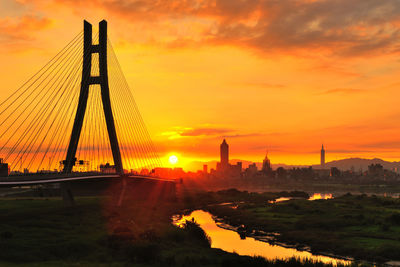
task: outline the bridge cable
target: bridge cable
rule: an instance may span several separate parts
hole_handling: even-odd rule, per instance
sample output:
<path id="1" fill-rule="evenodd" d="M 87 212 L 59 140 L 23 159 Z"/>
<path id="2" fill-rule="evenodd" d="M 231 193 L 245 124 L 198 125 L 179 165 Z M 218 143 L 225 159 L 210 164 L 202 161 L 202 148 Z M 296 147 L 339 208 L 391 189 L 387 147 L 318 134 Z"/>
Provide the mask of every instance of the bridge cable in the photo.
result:
<path id="1" fill-rule="evenodd" d="M 39 102 L 35 105 L 34 109 L 32 109 L 31 114 L 35 114 L 33 112 L 39 105 L 43 101 L 45 105 L 45 110 L 42 109 L 37 112 L 37 115 L 35 119 L 29 123 L 22 135 L 14 146 L 6 157 L 6 159 L 11 155 L 19 144 L 27 135 L 34 126 L 38 120 L 43 116 L 41 116 L 46 110 L 46 106 L 48 109 L 49 105 L 48 104 L 50 100 L 53 96 L 55 92 L 54 90 L 53 92 L 49 90 L 51 93 L 46 97 L 47 93 L 45 93 L 44 97 L 41 98 Z M 46 86 L 52 81 L 54 80 L 54 77 L 46 84 Z M 56 77 L 60 70 L 63 70 L 60 68 L 55 75 Z M 66 56 L 66 57 L 61 60 L 63 60 L 69 57 L 70 56 Z M 53 85 L 56 82 L 54 81 Z M 70 52 L 69 55 L 71 54 Z M 59 65 L 58 63 L 57 66 Z"/>
<path id="2" fill-rule="evenodd" d="M 151 166 L 152 167 L 156 165 L 152 162 L 155 158 L 149 154 L 149 147 L 148 140 L 144 139 L 143 131 L 144 125 L 137 121 L 138 114 L 140 117 L 140 115 L 137 109 L 132 111 L 135 111 L 133 112 L 132 113 L 130 109 L 129 115 L 133 113 L 133 117 L 136 122 L 134 125 L 138 125 L 143 127 L 135 127 L 136 131 L 134 132 L 139 133 L 138 136 L 140 138 L 142 145 L 140 146 L 139 147 L 144 155 L 146 161 L 150 160 L 149 166 Z M 130 89 L 126 85 L 127 85 L 126 80 L 121 69 L 117 59 L 116 58 L 114 51 L 113 51 L 111 42 L 109 41 L 112 58 L 113 58 L 117 67 L 118 74 L 116 75 L 120 76 L 120 78 L 125 84 L 125 88 L 123 87 L 121 88 L 126 90 L 124 92 L 125 94 L 127 92 L 130 93 Z M 129 94 L 127 98 L 124 95 L 124 99 L 123 104 L 125 109 L 127 108 L 126 105 L 130 103 L 125 99 L 129 99 Z M 131 106 L 133 105 L 128 105 Z M 123 112 L 126 113 L 128 112 Z"/>

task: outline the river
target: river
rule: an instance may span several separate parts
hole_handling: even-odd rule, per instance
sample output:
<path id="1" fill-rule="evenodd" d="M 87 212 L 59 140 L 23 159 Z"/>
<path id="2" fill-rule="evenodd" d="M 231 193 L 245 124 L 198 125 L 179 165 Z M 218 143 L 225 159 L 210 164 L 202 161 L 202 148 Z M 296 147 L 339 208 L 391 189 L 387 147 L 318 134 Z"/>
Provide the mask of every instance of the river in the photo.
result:
<path id="1" fill-rule="evenodd" d="M 246 237 L 245 239 L 241 239 L 238 233 L 232 230 L 222 228 L 223 224 L 215 221 L 210 213 L 200 210 L 195 210 L 190 215 L 184 216 L 179 215 L 173 216 L 173 224 L 180 227 L 188 220 L 194 219 L 207 234 L 211 239 L 211 246 L 214 248 L 218 248 L 228 252 L 235 252 L 240 255 L 257 256 L 261 256 L 269 260 L 273 260 L 277 258 L 281 259 L 285 259 L 293 257 L 306 258 L 321 261 L 325 263 L 331 263 L 335 265 L 338 263 L 347 264 L 351 261 L 320 255 L 314 255 L 307 251 L 300 251 L 294 248 L 289 248 L 279 245 L 273 245 L 266 242 L 260 241 L 252 237 Z"/>

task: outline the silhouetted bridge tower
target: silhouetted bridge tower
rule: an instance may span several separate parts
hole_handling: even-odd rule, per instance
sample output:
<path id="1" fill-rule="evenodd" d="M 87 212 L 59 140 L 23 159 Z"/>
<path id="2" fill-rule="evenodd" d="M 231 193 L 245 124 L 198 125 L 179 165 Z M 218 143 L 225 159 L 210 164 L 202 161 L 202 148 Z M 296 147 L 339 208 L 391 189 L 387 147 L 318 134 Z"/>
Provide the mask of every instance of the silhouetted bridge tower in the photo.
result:
<path id="1" fill-rule="evenodd" d="M 75 156 L 82 127 L 89 95 L 89 86 L 92 84 L 99 84 L 101 88 L 101 96 L 108 134 L 109 138 L 116 171 L 119 174 L 123 174 L 123 168 L 118 140 L 115 127 L 113 113 L 111 107 L 110 95 L 108 81 L 107 58 L 107 22 L 104 20 L 99 23 L 99 42 L 96 46 L 92 42 L 92 25 L 86 21 L 84 21 L 84 40 L 83 57 L 85 60 L 83 61 L 82 78 L 81 87 L 78 106 L 67 153 L 63 171 L 66 173 L 70 173 L 76 161 Z M 92 60 L 92 56 L 94 53 L 98 53 L 99 61 L 99 76 L 91 76 Z M 83 79 L 83 77 L 90 77 L 87 79 Z"/>
<path id="2" fill-rule="evenodd" d="M 154 171 L 161 163 L 124 75 L 107 34 L 107 23 L 104 19 L 99 24 L 98 32 L 93 32 L 91 24 L 84 20 L 84 32 L 80 33 L 41 69 L 8 97 L 0 102 L 0 158 L 8 165 L 9 175 L 0 172 L 0 186 L 7 186 L 56 182 L 109 177 L 130 177 L 156 179 Z M 7 169 L 3 163 L 1 170 Z"/>

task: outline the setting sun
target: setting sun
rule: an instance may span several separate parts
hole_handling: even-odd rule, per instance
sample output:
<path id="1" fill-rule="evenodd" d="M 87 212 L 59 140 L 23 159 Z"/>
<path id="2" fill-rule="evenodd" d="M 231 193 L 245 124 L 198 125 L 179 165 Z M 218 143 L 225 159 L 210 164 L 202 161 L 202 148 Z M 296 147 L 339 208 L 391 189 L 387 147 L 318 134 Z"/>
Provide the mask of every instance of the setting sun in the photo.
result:
<path id="1" fill-rule="evenodd" d="M 173 155 L 172 154 L 169 158 L 169 162 L 174 165 L 175 164 L 179 161 L 178 160 L 177 156 Z"/>

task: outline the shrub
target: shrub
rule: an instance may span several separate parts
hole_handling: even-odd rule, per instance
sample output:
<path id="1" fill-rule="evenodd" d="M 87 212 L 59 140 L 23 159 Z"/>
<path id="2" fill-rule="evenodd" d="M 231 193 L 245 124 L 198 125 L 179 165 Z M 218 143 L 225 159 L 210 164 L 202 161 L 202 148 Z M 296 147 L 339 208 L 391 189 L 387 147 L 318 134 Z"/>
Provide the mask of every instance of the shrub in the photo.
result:
<path id="1" fill-rule="evenodd" d="M 195 222 L 190 221 L 186 220 L 186 222 L 184 226 L 185 231 L 187 231 L 191 237 L 198 241 L 203 245 L 207 247 L 211 247 L 211 240 L 210 238 L 200 226 Z"/>
<path id="2" fill-rule="evenodd" d="M 146 230 L 139 235 L 140 239 L 150 241 L 158 241 L 160 239 L 158 235 L 157 234 L 154 229 L 150 229 Z"/>
<path id="3" fill-rule="evenodd" d="M 160 248 L 157 244 L 153 243 L 141 242 L 139 243 L 132 243 L 131 245 L 127 246 L 125 251 L 126 255 L 131 262 L 140 263 L 149 263 L 154 262 L 159 259 L 160 253 Z"/>
<path id="4" fill-rule="evenodd" d="M 389 231 L 390 230 L 390 226 L 388 224 L 384 223 L 383 222 L 380 226 L 380 229 L 385 232 Z"/>
<path id="5" fill-rule="evenodd" d="M 400 225 L 400 213 L 393 213 L 389 218 L 390 221 L 394 224 Z"/>
<path id="6" fill-rule="evenodd" d="M 400 247 L 399 246 L 389 245 L 383 245 L 385 246 L 381 246 L 378 250 L 378 252 L 377 254 L 387 259 L 392 259 L 396 260 L 400 259 L 400 257 L 399 253 Z"/>
<path id="7" fill-rule="evenodd" d="M 13 237 L 13 233 L 9 231 L 5 231 L 0 234 L 1 239 L 9 239 Z"/>

